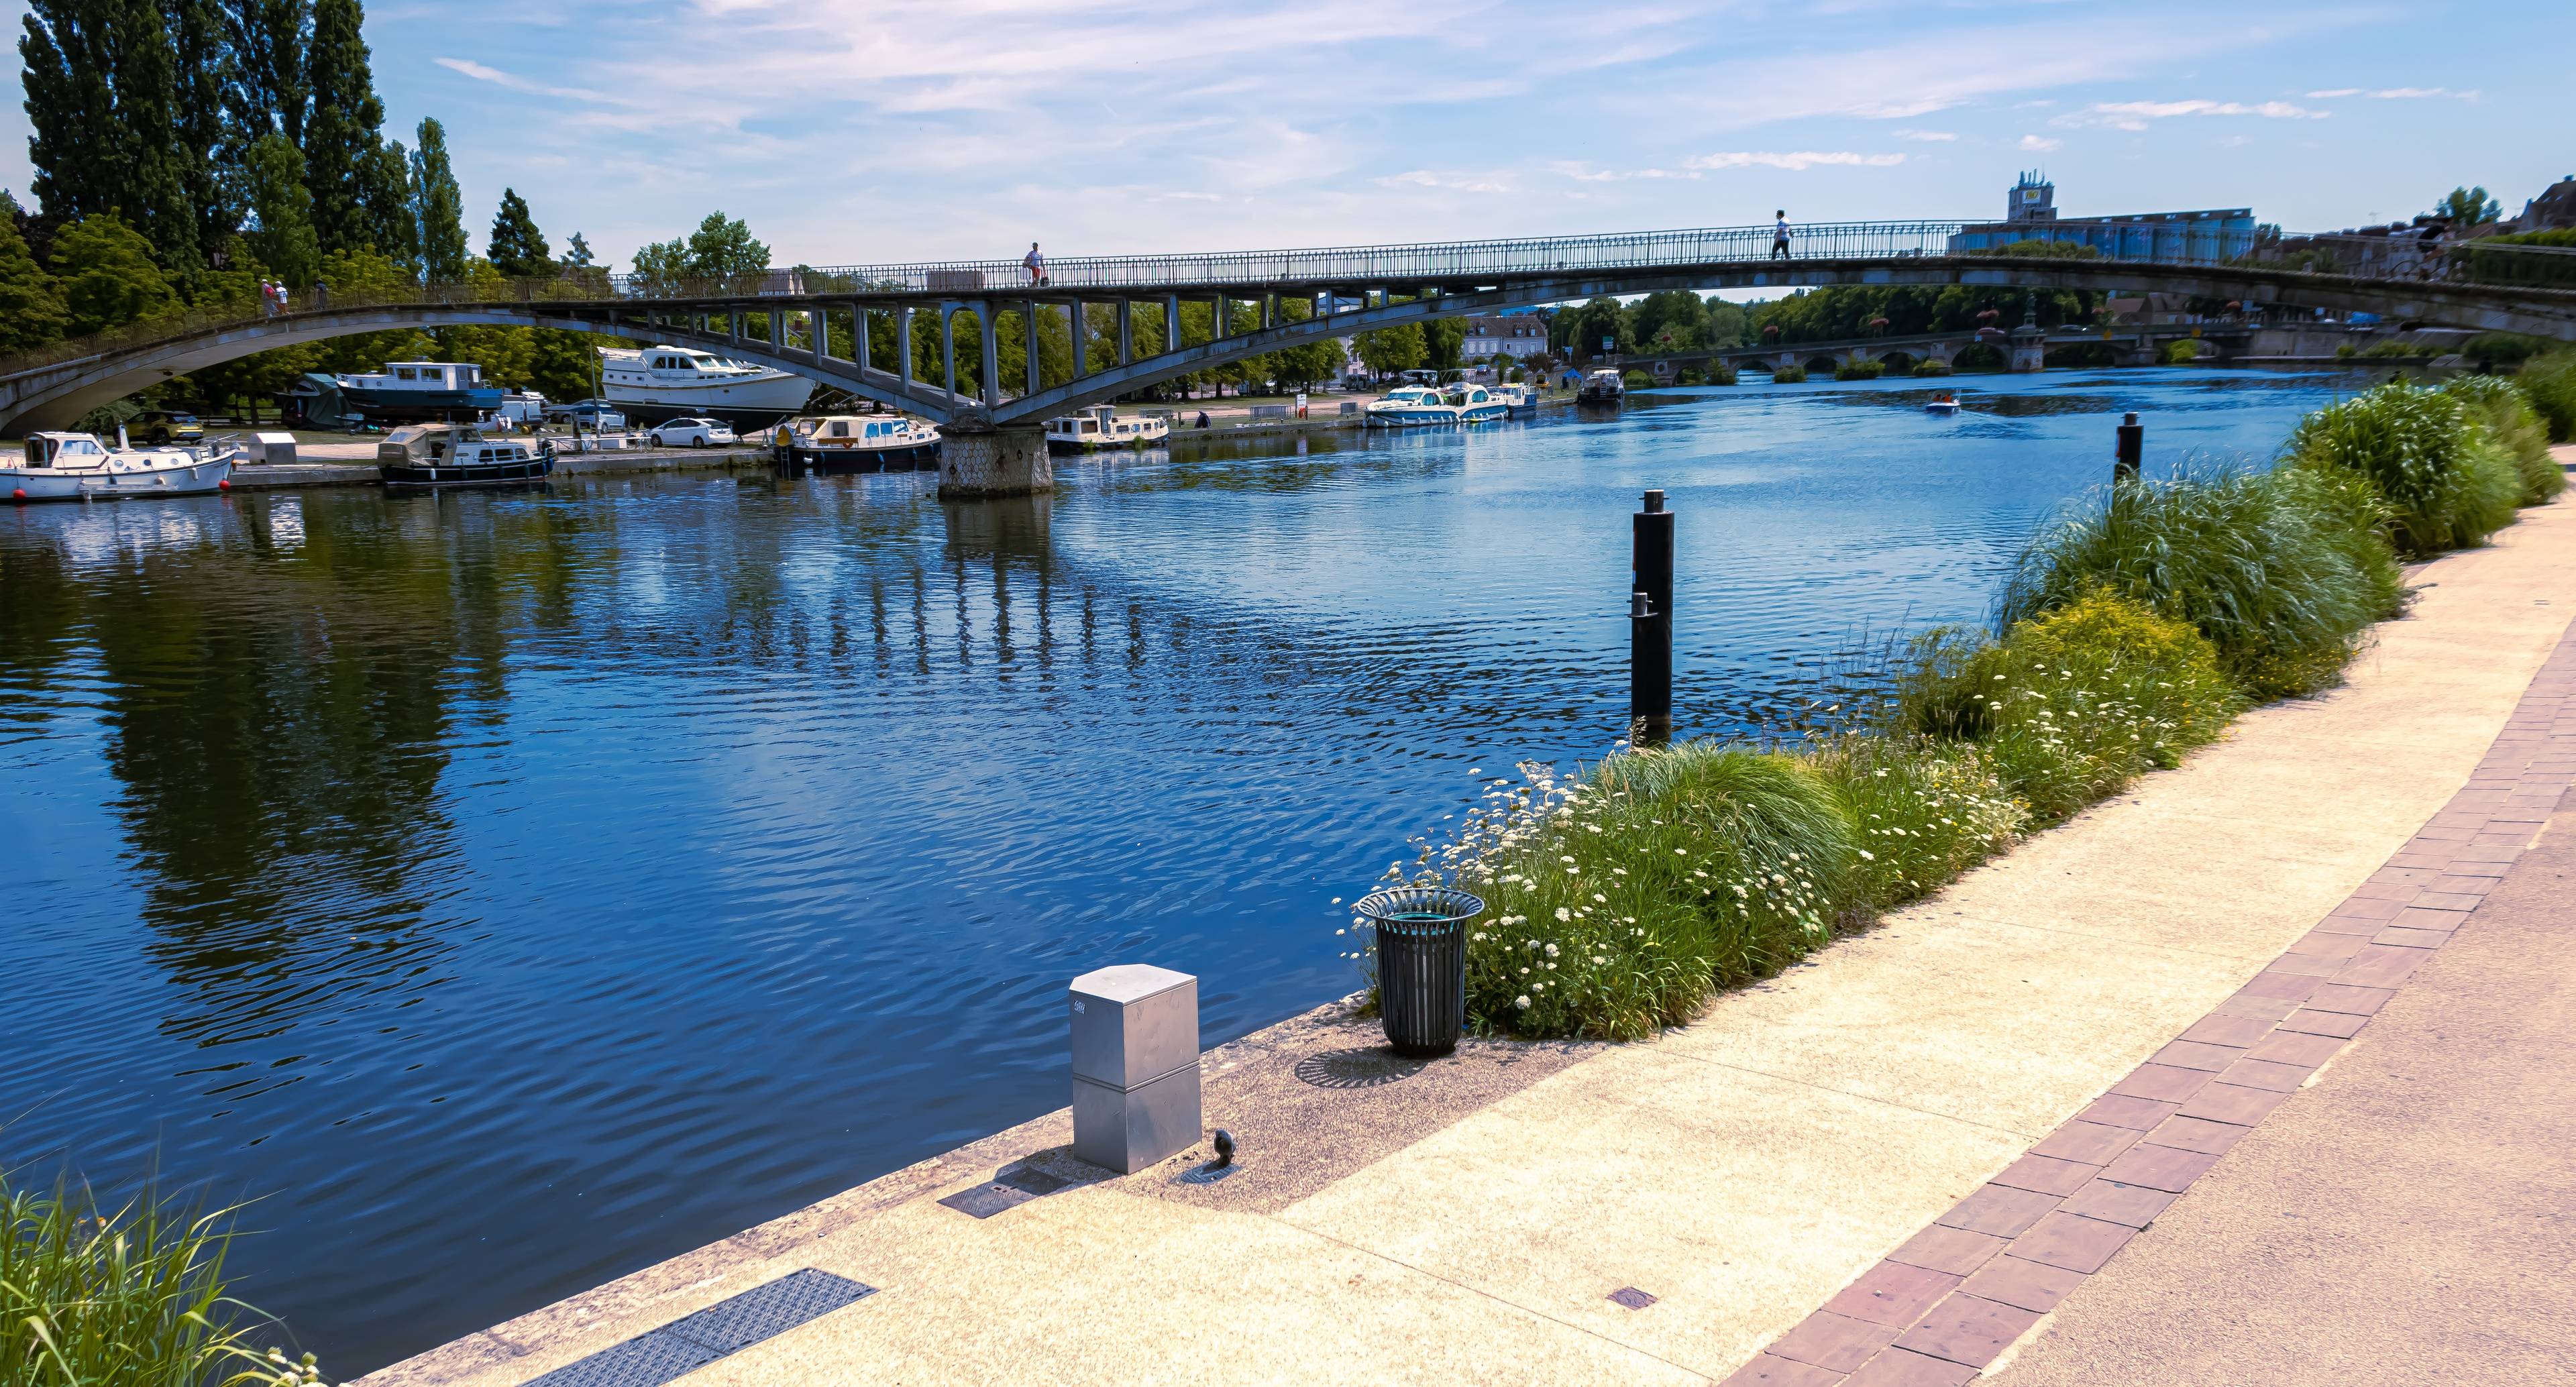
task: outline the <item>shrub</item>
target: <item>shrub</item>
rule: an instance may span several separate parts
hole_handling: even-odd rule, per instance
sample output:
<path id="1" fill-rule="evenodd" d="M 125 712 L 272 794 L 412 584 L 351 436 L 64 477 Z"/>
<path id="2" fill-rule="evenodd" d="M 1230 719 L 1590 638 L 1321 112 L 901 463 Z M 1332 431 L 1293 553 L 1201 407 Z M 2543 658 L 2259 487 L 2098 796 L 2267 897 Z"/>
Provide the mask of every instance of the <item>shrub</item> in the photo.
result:
<path id="1" fill-rule="evenodd" d="M 1566 784 L 1531 766 L 1522 785 L 1497 791 L 1451 845 L 1417 858 L 1416 880 L 1448 874 L 1487 901 L 1488 917 L 1469 935 L 1468 1012 L 1480 1030 L 1629 1040 L 1690 1018 L 1715 988 L 1771 974 L 1827 939 L 1852 900 L 1852 831 L 1831 788 L 1793 756 L 1741 747 L 1685 743 L 1611 757 L 1585 782 Z"/>
<path id="2" fill-rule="evenodd" d="M 2516 366 L 2545 351 L 2548 345 L 2544 339 L 2507 332 L 2488 332 L 2475 335 L 2461 345 L 2460 354 L 2470 361 Z"/>
<path id="3" fill-rule="evenodd" d="M 2489 375 L 2470 375 L 2455 378 L 2443 387 L 2444 392 L 2459 397 L 2485 429 L 2491 441 L 2514 463 L 2520 484 L 2520 503 L 2527 506 L 2545 503 L 2567 488 L 2564 471 L 2551 455 L 2547 429 L 2523 392 L 2503 378 Z"/>
<path id="4" fill-rule="evenodd" d="M 1846 361 L 1837 365 L 1834 376 L 1838 380 L 1864 380 L 1880 378 L 1884 372 L 1884 364 L 1876 361 Z"/>
<path id="5" fill-rule="evenodd" d="M 2190 339 L 2180 339 L 2166 344 L 2161 354 L 2162 363 L 2170 365 L 2187 364 L 2197 359 L 2200 354 L 2200 343 Z"/>
<path id="6" fill-rule="evenodd" d="M 1953 356 L 1953 366 L 1961 371 L 2002 371 L 2007 363 L 2001 350 L 1987 343 L 1978 342 L 1962 348 Z"/>
<path id="7" fill-rule="evenodd" d="M 1927 359 L 1916 363 L 1911 372 L 1914 377 L 1945 377 L 1954 374 L 1950 364 L 1942 361 Z"/>
<path id="8" fill-rule="evenodd" d="M 2044 527 L 2020 555 L 1999 599 L 1997 625 L 2007 628 L 2103 589 L 2190 625 L 2213 642 L 2221 666 L 2249 693 L 2266 698 L 2309 692 L 2334 682 L 2369 624 L 2396 613 L 2402 594 L 2401 573 L 2378 529 L 2387 512 L 2366 481 L 2357 476 L 2287 466 L 2265 472 L 2234 466 L 2177 475 L 2169 481 L 2117 485 Z"/>
<path id="9" fill-rule="evenodd" d="M 1824 743 L 1811 760 L 1816 770 L 1835 791 L 1856 834 L 1855 894 L 1868 909 L 1881 910 L 1928 895 L 1962 872 L 2012 844 L 2026 824 L 2028 814 L 1977 747 L 1920 736 L 1849 733 Z"/>
<path id="10" fill-rule="evenodd" d="M 1655 379 L 1646 372 L 1631 370 L 1624 373 L 1622 379 L 1624 388 L 1634 390 L 1654 388 Z"/>
<path id="11" fill-rule="evenodd" d="M 1775 368 L 1771 378 L 1775 384 L 1797 383 L 1804 382 L 1807 378 L 1807 371 L 1803 365 L 1789 365 Z"/>
<path id="12" fill-rule="evenodd" d="M 1732 386 L 1738 383 L 1738 372 L 1734 366 L 1720 362 L 1712 362 L 1706 374 L 1706 383 L 1715 386 Z"/>
<path id="13" fill-rule="evenodd" d="M 2286 452 L 2305 463 L 2349 469 L 2369 478 L 2389 505 L 2393 537 L 2400 551 L 2418 556 L 2478 543 L 2511 520 L 2522 485 L 2511 459 L 2492 443 L 2459 396 L 2394 382 L 2309 413 L 2294 430 Z"/>
<path id="14" fill-rule="evenodd" d="M 203 1384 L 303 1384 L 320 1380 L 308 1354 L 299 1365 L 254 1353 L 244 1330 L 245 1308 L 224 1295 L 223 1261 L 231 1237 L 225 1213 L 209 1214 L 166 1201 L 150 1188 L 117 1210 L 101 1211 L 87 1189 L 58 1183 L 50 1194 L 14 1189 L 0 1183 L 0 1362 L 10 1383 L 115 1384 L 137 1387 L 199 1387 Z"/>
<path id="15" fill-rule="evenodd" d="M 2522 391 L 2546 426 L 2551 442 L 2562 443 L 2576 439 L 2576 351 L 2561 351 L 2533 359 L 2516 375 L 2516 386 Z"/>

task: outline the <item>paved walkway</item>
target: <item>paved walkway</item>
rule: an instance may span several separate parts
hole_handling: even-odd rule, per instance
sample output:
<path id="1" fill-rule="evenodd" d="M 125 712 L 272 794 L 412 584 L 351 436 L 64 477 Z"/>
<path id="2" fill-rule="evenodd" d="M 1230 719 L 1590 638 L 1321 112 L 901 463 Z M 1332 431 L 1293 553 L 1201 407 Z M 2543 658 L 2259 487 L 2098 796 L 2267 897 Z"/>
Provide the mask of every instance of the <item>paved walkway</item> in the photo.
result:
<path id="1" fill-rule="evenodd" d="M 374 1382 L 502 1387 L 660 1352 L 682 1318 L 809 1267 L 876 1291 L 765 1338 L 679 1359 L 693 1383 L 1446 1381 L 1584 1383 L 1964 1381 L 2040 1317 L 2018 1300 L 2067 1296 L 2069 1274 L 2095 1271 L 2210 1146 L 2266 1108 L 2313 1046 L 2193 1028 L 2241 1012 L 2269 1031 L 2330 985 L 2314 1012 L 2361 1000 L 2320 975 L 2401 965 L 2378 934 L 2417 926 L 2373 917 L 2367 935 L 2311 929 L 2361 889 L 2468 783 L 2576 609 L 2576 500 L 2531 512 L 2496 545 L 2428 564 L 2413 615 L 2384 627 L 2342 691 L 2249 714 L 2232 738 L 1768 984 L 1722 997 L 1697 1024 L 1626 1048 L 1477 1046 L 1418 1073 L 1370 1070 L 1360 1028 L 1315 1015 L 1209 1053 L 1208 1120 L 1246 1134 L 1242 1173 L 1210 1186 L 1182 1181 L 1189 1159 L 1120 1179 L 1068 1165 L 1061 1112 L 382 1372 Z M 1013 1208 L 979 1219 L 939 1201 L 999 1178 Z M 1923 1329 L 1945 1306 L 1983 1319 Z"/>

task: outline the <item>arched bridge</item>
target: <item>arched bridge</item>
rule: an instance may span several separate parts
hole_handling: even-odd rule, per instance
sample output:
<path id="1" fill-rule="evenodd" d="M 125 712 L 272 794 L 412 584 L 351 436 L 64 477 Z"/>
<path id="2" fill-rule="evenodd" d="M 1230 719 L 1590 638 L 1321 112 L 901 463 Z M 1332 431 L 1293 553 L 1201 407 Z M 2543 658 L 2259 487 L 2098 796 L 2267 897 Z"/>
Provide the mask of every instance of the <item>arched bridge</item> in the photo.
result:
<path id="1" fill-rule="evenodd" d="M 1045 457 L 1035 431 L 1046 418 L 1188 374 L 1331 335 L 1525 306 L 1665 290 L 1957 284 L 2107 291 L 2157 290 L 2576 340 L 2576 289 L 2498 283 L 2388 254 L 2391 242 L 2321 237 L 2284 241 L 2211 228 L 2165 235 L 2140 254 L 2073 257 L 1951 253 L 1957 222 L 1811 224 L 1797 229 L 1789 258 L 1774 257 L 1770 226 L 1379 247 L 1055 260 L 1040 284 L 1011 261 L 809 268 L 686 280 L 610 275 L 415 287 L 367 296 L 303 294 L 286 310 L 168 319 L 0 362 L 0 435 L 63 425 L 95 406 L 174 375 L 262 350 L 362 332 L 468 324 L 541 326 L 696 347 L 793 372 L 940 423 L 953 439 L 942 482 L 960 492 L 1044 487 Z M 1011 314 L 1030 324 L 1042 313 L 1068 313 L 1077 324 L 1071 374 L 1053 379 L 1040 369 L 1037 332 L 1022 331 L 1026 361 L 999 360 L 997 327 Z M 941 331 L 943 358 L 935 381 L 915 377 L 912 336 L 928 314 L 947 328 L 960 313 L 975 316 L 980 357 L 960 372 L 954 331 Z M 1208 335 L 1138 351 L 1137 304 L 1161 307 L 1160 324 L 1178 324 L 1183 301 L 1212 304 Z M 1095 342 L 1088 307 L 1114 308 L 1115 332 Z M 870 338 L 889 325 L 896 359 L 876 361 Z"/>

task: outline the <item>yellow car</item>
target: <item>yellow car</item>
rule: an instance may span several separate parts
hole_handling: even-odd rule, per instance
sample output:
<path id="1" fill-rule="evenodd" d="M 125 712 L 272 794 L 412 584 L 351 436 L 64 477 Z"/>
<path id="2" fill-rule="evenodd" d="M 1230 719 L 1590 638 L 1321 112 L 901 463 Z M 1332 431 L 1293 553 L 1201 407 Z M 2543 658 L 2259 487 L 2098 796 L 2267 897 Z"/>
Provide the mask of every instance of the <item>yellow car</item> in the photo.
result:
<path id="1" fill-rule="evenodd" d="M 204 432 L 199 420 L 191 414 L 165 411 L 146 411 L 129 420 L 125 426 L 130 440 L 152 445 L 193 444 L 203 441 Z"/>

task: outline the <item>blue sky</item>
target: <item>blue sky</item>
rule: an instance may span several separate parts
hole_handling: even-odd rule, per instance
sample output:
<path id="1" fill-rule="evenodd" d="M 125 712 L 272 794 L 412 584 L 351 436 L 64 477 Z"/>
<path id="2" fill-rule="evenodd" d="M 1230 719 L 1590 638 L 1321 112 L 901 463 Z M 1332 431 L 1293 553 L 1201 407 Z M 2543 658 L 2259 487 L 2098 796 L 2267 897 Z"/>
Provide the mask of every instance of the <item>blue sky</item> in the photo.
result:
<path id="1" fill-rule="evenodd" d="M 1743 224 L 1785 205 L 1796 220 L 1998 216 L 2017 169 L 2045 168 L 2068 214 L 2246 205 L 2295 230 L 2411 215 L 2457 182 L 2485 183 L 2512 208 L 2576 166 L 2565 62 L 2576 46 L 2576 0 L 2242 1 L 1848 0 L 1614 4 L 1243 0 L 1215 5 L 1054 0 L 403 0 L 371 8 L 366 29 L 394 129 L 434 114 L 448 127 L 478 249 L 503 186 L 518 188 L 555 244 L 576 229 L 622 270 L 638 244 L 686 229 L 713 208 L 744 217 L 784 264 L 1017 255 L 1035 237 L 1053 254 L 1260 247 Z M 12 103 L 0 147 L 0 184 L 25 189 L 24 116 Z"/>

